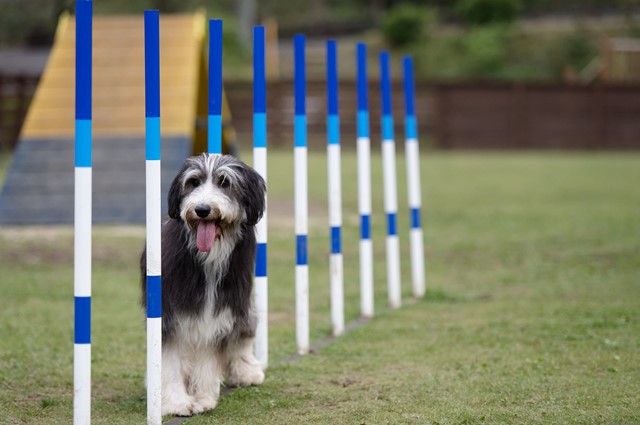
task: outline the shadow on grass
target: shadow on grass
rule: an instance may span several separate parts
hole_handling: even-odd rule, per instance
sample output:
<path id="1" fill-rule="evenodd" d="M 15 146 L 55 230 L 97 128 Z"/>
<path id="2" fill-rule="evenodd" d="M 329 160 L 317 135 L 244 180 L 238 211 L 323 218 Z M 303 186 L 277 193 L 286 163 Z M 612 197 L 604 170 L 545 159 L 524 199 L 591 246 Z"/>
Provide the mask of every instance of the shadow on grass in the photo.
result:
<path id="1" fill-rule="evenodd" d="M 416 303 L 437 303 L 448 304 L 472 302 L 485 301 L 489 301 L 494 297 L 489 293 L 485 293 L 474 295 L 455 294 L 441 289 L 435 289 L 433 290 L 427 290 L 424 298 L 420 300 L 413 298 Z"/>

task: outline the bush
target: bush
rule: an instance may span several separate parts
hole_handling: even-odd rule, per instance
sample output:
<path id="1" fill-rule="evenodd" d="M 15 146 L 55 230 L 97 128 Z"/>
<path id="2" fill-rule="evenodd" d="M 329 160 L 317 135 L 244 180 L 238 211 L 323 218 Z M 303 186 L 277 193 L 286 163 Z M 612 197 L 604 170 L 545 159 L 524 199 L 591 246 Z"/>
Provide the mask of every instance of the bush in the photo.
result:
<path id="1" fill-rule="evenodd" d="M 510 32 L 504 25 L 488 25 L 470 30 L 461 40 L 463 46 L 464 56 L 464 70 L 468 75 L 476 77 L 495 77 L 505 65 L 510 41 Z"/>
<path id="2" fill-rule="evenodd" d="M 458 16 L 464 23 L 471 25 L 483 25 L 500 23 L 504 24 L 513 22 L 518 16 L 522 7 L 520 0 L 459 0 L 456 4 L 455 9 Z"/>
<path id="3" fill-rule="evenodd" d="M 562 36 L 557 39 L 551 52 L 552 65 L 558 75 L 562 75 L 563 71 L 568 67 L 578 72 L 585 68 L 599 53 L 598 46 L 596 39 L 583 29 L 578 29 L 573 32 Z"/>
<path id="4" fill-rule="evenodd" d="M 408 4 L 401 4 L 392 8 L 383 20 L 381 28 L 385 40 L 391 45 L 395 47 L 401 47 L 416 43 L 420 40 L 425 26 L 432 23 L 436 20 L 435 12 L 431 9 L 423 8 Z"/>

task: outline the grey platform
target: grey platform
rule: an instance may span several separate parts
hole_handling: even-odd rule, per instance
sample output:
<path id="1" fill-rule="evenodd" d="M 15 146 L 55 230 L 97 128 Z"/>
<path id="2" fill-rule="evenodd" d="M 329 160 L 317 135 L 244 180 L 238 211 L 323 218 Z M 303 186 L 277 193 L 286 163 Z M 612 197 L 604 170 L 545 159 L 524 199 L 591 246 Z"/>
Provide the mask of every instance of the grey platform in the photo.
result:
<path id="1" fill-rule="evenodd" d="M 74 141 L 66 139 L 27 139 L 18 143 L 0 195 L 0 225 L 33 225 L 72 224 L 74 212 Z M 93 223 L 132 224 L 144 224 L 145 218 L 145 138 L 97 138 L 93 139 Z M 167 209 L 166 198 L 170 184 L 192 148 L 190 137 L 163 137 L 161 141 L 162 157 L 162 198 L 163 214 Z"/>

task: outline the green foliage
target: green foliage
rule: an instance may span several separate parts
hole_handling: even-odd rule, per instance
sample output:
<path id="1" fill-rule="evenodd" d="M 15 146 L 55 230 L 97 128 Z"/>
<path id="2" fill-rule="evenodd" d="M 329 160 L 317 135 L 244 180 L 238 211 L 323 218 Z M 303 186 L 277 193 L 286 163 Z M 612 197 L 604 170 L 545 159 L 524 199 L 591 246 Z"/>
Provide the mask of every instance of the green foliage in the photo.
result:
<path id="1" fill-rule="evenodd" d="M 410 45 L 419 41 L 429 25 L 436 21 L 436 15 L 433 9 L 419 7 L 409 4 L 401 4 L 391 9 L 382 22 L 381 29 L 385 39 L 391 46 L 400 47 Z"/>
<path id="2" fill-rule="evenodd" d="M 489 76 L 494 74 L 499 71 L 504 64 L 507 54 L 508 45 L 510 41 L 510 34 L 508 29 L 501 25 L 489 25 L 472 29 L 465 34 L 461 41 L 462 47 L 464 51 L 464 66 L 466 73 L 479 76 Z"/>
<path id="3" fill-rule="evenodd" d="M 515 21 L 522 8 L 520 0 L 460 0 L 455 4 L 455 9 L 460 19 L 467 24 L 472 25 L 484 25 L 498 23 L 509 23 Z"/>
<path id="4" fill-rule="evenodd" d="M 560 81 L 566 68 L 570 67 L 579 72 L 587 66 L 598 54 L 599 34 L 582 28 L 545 34 L 528 31 L 517 25 L 492 24 L 490 25 L 470 27 L 458 33 L 438 34 L 423 43 L 418 43 L 410 49 L 415 58 L 416 70 L 419 77 L 433 79 L 482 79 L 516 81 Z"/>
<path id="5" fill-rule="evenodd" d="M 59 2 L 36 0 L 30 2 L 27 8 L 23 2 L 17 0 L 5 0 L 0 3 L 0 45 L 45 45 L 50 43 L 53 39 L 59 13 L 64 10 L 64 5 Z"/>
<path id="6" fill-rule="evenodd" d="M 599 53 L 597 44 L 589 33 L 583 29 L 578 29 L 577 31 L 564 35 L 558 39 L 552 51 L 553 65 L 557 73 L 561 73 L 567 66 L 572 68 L 577 71 L 584 69 Z"/>

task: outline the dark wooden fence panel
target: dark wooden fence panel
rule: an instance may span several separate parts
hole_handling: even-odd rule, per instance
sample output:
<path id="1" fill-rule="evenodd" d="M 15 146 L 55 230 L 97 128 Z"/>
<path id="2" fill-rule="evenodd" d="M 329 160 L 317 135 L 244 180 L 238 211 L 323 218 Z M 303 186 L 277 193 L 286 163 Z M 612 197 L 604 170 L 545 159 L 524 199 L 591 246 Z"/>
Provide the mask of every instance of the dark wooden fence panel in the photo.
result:
<path id="1" fill-rule="evenodd" d="M 280 146 L 287 147 L 291 144 L 293 133 L 294 102 L 292 81 L 268 82 L 267 92 L 268 142 L 270 146 Z M 252 136 L 252 83 L 236 82 L 226 82 L 225 86 L 235 127 L 243 147 L 250 145 Z M 325 142 L 326 126 L 326 87 L 324 81 L 308 81 L 307 86 L 307 98 L 306 103 L 309 143 L 311 147 L 322 147 Z M 344 82 L 339 85 L 339 102 L 341 125 L 341 142 L 344 146 L 356 148 L 356 120 L 357 106 L 356 85 L 352 82 Z M 369 86 L 370 130 L 373 143 L 380 138 L 380 90 L 377 82 L 372 82 Z M 393 87 L 394 120 L 396 135 L 401 138 L 404 134 L 404 99 L 401 85 L 397 83 Z M 423 117 L 431 114 L 431 97 L 421 96 L 416 101 L 416 113 Z M 426 134 L 430 120 L 418 120 L 420 134 Z M 426 88 L 420 85 L 421 93 L 426 92 Z"/>
<path id="2" fill-rule="evenodd" d="M 640 85 L 598 85 L 586 86 L 551 84 L 511 84 L 457 83 L 453 84 L 439 84 L 434 86 L 436 120 L 434 126 L 437 147 L 450 149 L 640 149 Z"/>
<path id="3" fill-rule="evenodd" d="M 585 86 L 554 84 L 527 84 L 467 83 L 433 84 L 417 83 L 416 110 L 421 141 L 433 143 L 435 147 L 447 149 L 640 149 L 640 85 L 602 85 Z M 13 149 L 39 77 L 28 76 L 0 75 L 0 149 Z M 270 146 L 290 147 L 293 136 L 293 81 L 269 82 L 267 89 L 267 105 L 269 140 Z M 252 145 L 252 84 L 248 82 L 226 82 L 225 86 L 236 128 L 243 147 Z M 324 81 L 309 81 L 307 85 L 307 111 L 309 142 L 311 147 L 324 147 L 326 130 L 326 90 Z M 342 82 L 340 86 L 341 141 L 346 148 L 356 148 L 356 86 L 354 82 Z M 377 146 L 380 139 L 380 92 L 378 82 L 373 80 L 369 86 L 370 128 L 373 147 Z M 404 99 L 401 84 L 396 82 L 393 86 L 394 119 L 397 141 L 404 137 Z"/>
<path id="4" fill-rule="evenodd" d="M 419 83 L 417 87 L 416 106 L 421 142 L 432 142 L 435 147 L 447 149 L 640 149 L 640 85 L 602 85 L 584 86 L 559 84 L 505 83 L 471 83 L 429 84 Z M 290 80 L 268 84 L 268 107 L 269 144 L 275 146 L 290 146 L 293 132 L 293 84 Z M 252 118 L 252 88 L 250 83 L 227 83 L 226 87 L 236 128 L 245 147 L 251 144 Z M 318 148 L 324 143 L 325 131 L 326 96 L 324 81 L 310 81 L 307 86 L 307 105 L 309 144 Z M 356 111 L 356 88 L 354 82 L 343 82 L 340 86 L 340 100 L 342 143 L 348 147 L 355 147 Z M 371 137 L 375 148 L 380 137 L 379 113 L 380 109 L 379 87 L 377 82 L 370 82 L 369 93 Z M 394 119 L 397 139 L 401 141 L 404 134 L 403 124 L 404 102 L 401 84 L 395 83 L 393 87 Z"/>
<path id="5" fill-rule="evenodd" d="M 605 144 L 604 148 L 617 149 L 640 149 L 640 89 L 630 90 L 624 87 L 619 87 L 610 90 L 602 94 L 604 107 L 603 106 L 605 116 L 602 131 Z"/>

